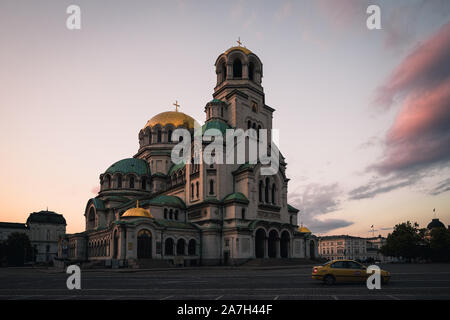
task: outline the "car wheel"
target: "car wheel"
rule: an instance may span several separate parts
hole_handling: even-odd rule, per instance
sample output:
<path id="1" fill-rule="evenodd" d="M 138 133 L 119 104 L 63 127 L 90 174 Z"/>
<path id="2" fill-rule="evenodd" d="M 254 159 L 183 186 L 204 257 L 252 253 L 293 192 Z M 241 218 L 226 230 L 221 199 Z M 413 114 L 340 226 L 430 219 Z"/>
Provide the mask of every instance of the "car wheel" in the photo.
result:
<path id="1" fill-rule="evenodd" d="M 333 285 L 335 282 L 335 278 L 331 275 L 327 275 L 326 277 L 325 275 L 324 282 L 327 285 Z"/>

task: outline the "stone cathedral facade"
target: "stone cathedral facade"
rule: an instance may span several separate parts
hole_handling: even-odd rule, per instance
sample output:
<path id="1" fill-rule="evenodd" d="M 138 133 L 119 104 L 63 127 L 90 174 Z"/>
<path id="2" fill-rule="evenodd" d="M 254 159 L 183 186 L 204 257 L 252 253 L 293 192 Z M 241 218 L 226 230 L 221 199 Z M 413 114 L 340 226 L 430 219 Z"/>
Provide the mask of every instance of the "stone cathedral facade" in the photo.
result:
<path id="1" fill-rule="evenodd" d="M 164 112 L 152 117 L 139 132 L 139 148 L 134 156 L 114 163 L 100 177 L 100 191 L 96 197 L 88 200 L 85 210 L 86 231 L 80 233 L 68 235 L 60 241 L 60 257 L 75 261 L 88 261 L 120 266 L 167 265 L 201 265 L 240 264 L 252 259 L 289 258 L 314 258 L 317 254 L 317 240 L 306 227 L 298 226 L 297 215 L 299 211 L 287 203 L 288 183 L 285 158 L 280 153 L 278 174 L 272 175 L 261 175 L 261 163 L 253 164 L 196 164 L 189 161 L 175 165 L 171 159 L 171 150 L 178 142 L 172 141 L 172 134 L 177 127 L 187 129 L 193 137 L 210 129 L 216 129 L 225 134 L 226 129 L 267 129 L 270 134 L 274 109 L 266 105 L 264 91 L 262 85 L 263 65 L 258 56 L 246 48 L 239 45 L 220 54 L 215 63 L 217 80 L 212 99 L 204 107 L 206 122 L 200 127 L 193 118 L 177 110 Z M 193 151 L 193 158 L 199 156 Z"/>

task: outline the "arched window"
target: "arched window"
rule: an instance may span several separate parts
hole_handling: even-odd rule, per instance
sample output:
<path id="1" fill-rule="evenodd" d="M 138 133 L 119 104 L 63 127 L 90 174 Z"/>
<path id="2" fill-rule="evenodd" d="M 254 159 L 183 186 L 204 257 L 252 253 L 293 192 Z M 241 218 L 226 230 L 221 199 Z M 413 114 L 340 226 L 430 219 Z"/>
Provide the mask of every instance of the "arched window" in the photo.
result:
<path id="1" fill-rule="evenodd" d="M 168 130 L 168 142 L 172 142 L 172 130 Z"/>
<path id="2" fill-rule="evenodd" d="M 271 195 L 272 204 L 276 204 L 275 197 L 276 199 L 276 187 L 275 182 L 272 186 L 272 197 Z"/>
<path id="3" fill-rule="evenodd" d="M 129 183 L 129 187 L 132 189 L 134 189 L 134 177 L 130 177 Z"/>
<path id="4" fill-rule="evenodd" d="M 259 183 L 259 202 L 262 202 L 263 200 L 263 183 L 261 180 Z"/>
<path id="5" fill-rule="evenodd" d="M 164 210 L 164 219 L 166 219 L 167 221 L 168 215 L 168 210 L 166 207 Z"/>
<path id="6" fill-rule="evenodd" d="M 251 122 L 252 121 L 248 120 L 248 129 L 252 128 L 251 127 Z"/>
<path id="7" fill-rule="evenodd" d="M 253 81 L 254 79 L 254 66 L 253 62 L 250 62 L 249 65 L 249 80 Z"/>
<path id="8" fill-rule="evenodd" d="M 196 185 L 196 196 L 198 199 L 199 195 L 199 183 L 197 180 Z"/>
<path id="9" fill-rule="evenodd" d="M 174 250 L 174 242 L 172 238 L 169 238 L 165 240 L 165 255 L 173 255 Z"/>
<path id="10" fill-rule="evenodd" d="M 225 116 L 224 115 L 223 111 L 223 107 L 221 107 L 221 117 Z"/>
<path id="11" fill-rule="evenodd" d="M 185 240 L 183 239 L 179 239 L 177 243 L 177 255 L 185 255 Z"/>
<path id="12" fill-rule="evenodd" d="M 244 220 L 245 219 L 246 209 L 244 208 L 243 207 L 241 211 L 242 215 L 242 219 Z"/>
<path id="13" fill-rule="evenodd" d="M 225 63 L 226 62 L 222 62 L 221 66 L 222 74 L 223 74 L 222 78 L 222 82 L 226 80 L 227 76 L 227 67 Z"/>
<path id="14" fill-rule="evenodd" d="M 191 198 L 194 198 L 194 185 L 195 184 L 191 183 Z"/>
<path id="15" fill-rule="evenodd" d="M 106 189 L 110 189 L 111 187 L 111 179 L 109 175 L 108 174 L 105 178 L 105 183 Z"/>
<path id="16" fill-rule="evenodd" d="M 191 239 L 188 244 L 188 255 L 192 256 L 196 254 L 196 241 L 193 239 Z"/>
<path id="17" fill-rule="evenodd" d="M 146 190 L 146 182 L 147 184 L 146 179 L 144 176 L 141 181 L 142 184 L 141 187 L 143 190 Z"/>
<path id="18" fill-rule="evenodd" d="M 235 59 L 235 61 L 233 63 L 233 77 L 236 78 L 242 78 L 242 64 L 240 60 L 241 59 Z"/>
<path id="19" fill-rule="evenodd" d="M 169 219 L 172 220 L 173 220 L 173 211 L 171 208 L 169 211 Z"/>
<path id="20" fill-rule="evenodd" d="M 265 202 L 268 203 L 269 203 L 269 193 L 270 183 L 269 178 L 266 178 L 265 183 Z"/>
<path id="21" fill-rule="evenodd" d="M 160 129 L 158 129 L 157 132 L 157 142 L 160 143 L 162 139 L 162 133 Z"/>
<path id="22" fill-rule="evenodd" d="M 117 186 L 118 188 L 122 188 L 122 176 L 120 175 L 118 175 Z"/>
<path id="23" fill-rule="evenodd" d="M 214 180 L 210 180 L 209 185 L 209 190 L 210 188 L 209 193 L 211 195 L 215 194 L 214 193 Z"/>

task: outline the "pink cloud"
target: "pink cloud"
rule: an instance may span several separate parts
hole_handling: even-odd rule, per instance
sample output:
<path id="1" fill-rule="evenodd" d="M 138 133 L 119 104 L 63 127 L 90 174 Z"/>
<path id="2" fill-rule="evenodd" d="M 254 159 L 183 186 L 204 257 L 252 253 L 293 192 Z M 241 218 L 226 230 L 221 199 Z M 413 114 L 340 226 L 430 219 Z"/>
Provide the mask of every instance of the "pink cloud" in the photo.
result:
<path id="1" fill-rule="evenodd" d="M 386 84 L 379 88 L 375 100 L 376 104 L 388 108 L 391 106 L 395 98 L 411 91 L 416 91 L 417 95 L 421 91 L 431 87 L 448 77 L 450 73 L 450 22 L 448 22 L 433 36 L 415 49 L 394 71 L 388 80 Z"/>

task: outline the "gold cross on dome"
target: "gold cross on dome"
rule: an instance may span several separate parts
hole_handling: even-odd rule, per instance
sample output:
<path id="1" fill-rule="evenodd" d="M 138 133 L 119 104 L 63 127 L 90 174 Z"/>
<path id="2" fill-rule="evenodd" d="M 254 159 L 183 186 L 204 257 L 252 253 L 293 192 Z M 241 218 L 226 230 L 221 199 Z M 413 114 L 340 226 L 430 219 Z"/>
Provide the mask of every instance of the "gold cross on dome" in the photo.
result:
<path id="1" fill-rule="evenodd" d="M 239 47 L 240 45 L 241 47 L 242 42 L 240 40 L 240 36 L 237 41 Z"/>
<path id="2" fill-rule="evenodd" d="M 177 101 L 176 99 L 176 102 L 173 104 L 176 108 L 176 112 L 178 112 L 178 109 L 180 106 Z"/>

